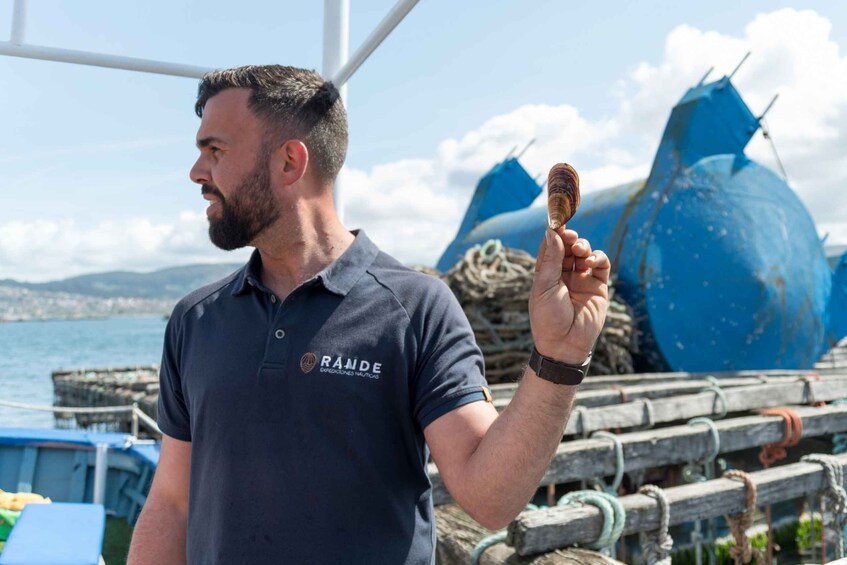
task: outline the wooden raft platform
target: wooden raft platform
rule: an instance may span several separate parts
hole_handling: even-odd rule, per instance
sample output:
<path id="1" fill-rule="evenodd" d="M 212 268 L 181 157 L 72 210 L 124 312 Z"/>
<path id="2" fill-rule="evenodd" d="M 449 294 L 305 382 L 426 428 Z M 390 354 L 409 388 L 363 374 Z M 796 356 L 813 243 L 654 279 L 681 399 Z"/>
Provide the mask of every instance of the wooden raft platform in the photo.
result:
<path id="1" fill-rule="evenodd" d="M 131 405 L 136 402 L 140 409 L 152 418 L 156 419 L 159 385 L 158 366 L 153 365 L 131 367 L 59 370 L 53 372 L 52 377 L 54 389 L 55 405 L 73 407 L 98 407 Z M 57 415 L 58 420 L 75 418 L 76 424 L 81 427 L 99 426 L 113 428 L 117 431 L 129 432 L 130 414 L 96 414 Z"/>

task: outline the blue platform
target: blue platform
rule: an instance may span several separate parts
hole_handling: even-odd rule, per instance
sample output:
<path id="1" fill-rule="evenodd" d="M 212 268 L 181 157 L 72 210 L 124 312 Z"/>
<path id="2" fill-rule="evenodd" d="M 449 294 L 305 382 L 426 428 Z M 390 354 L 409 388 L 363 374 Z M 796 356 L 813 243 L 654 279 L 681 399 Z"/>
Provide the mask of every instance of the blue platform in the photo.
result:
<path id="1" fill-rule="evenodd" d="M 102 549 L 105 525 L 105 508 L 98 504 L 54 503 L 52 504 L 27 504 L 13 529 L 0 557 L 0 565 L 98 565 Z"/>

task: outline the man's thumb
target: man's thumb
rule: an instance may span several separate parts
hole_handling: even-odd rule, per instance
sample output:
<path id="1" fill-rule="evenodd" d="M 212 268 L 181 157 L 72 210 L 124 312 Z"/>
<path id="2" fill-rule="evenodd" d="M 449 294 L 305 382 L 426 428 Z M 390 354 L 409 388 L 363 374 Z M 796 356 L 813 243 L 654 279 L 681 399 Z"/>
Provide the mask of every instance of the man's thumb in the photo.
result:
<path id="1" fill-rule="evenodd" d="M 545 230 L 545 237 L 540 246 L 536 264 L 534 285 L 539 285 L 541 290 L 546 289 L 558 284 L 562 275 L 562 264 L 564 259 L 565 251 L 564 243 L 559 235 L 554 231 L 549 228 Z"/>

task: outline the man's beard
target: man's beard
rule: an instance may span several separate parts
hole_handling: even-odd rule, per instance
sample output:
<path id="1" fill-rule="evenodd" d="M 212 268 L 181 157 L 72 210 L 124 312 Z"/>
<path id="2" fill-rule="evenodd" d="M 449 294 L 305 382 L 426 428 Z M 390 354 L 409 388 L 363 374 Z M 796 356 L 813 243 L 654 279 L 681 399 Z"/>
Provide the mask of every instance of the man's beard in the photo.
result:
<path id="1" fill-rule="evenodd" d="M 218 189 L 210 185 L 203 185 L 202 189 L 203 193 L 212 193 L 220 199 L 221 209 L 219 218 L 209 218 L 209 236 L 213 244 L 222 249 L 229 251 L 247 246 L 264 230 L 278 219 L 280 214 L 279 206 L 273 195 L 270 184 L 270 153 L 263 149 L 257 160 L 256 166 L 235 188 L 228 199 L 223 196 Z"/>

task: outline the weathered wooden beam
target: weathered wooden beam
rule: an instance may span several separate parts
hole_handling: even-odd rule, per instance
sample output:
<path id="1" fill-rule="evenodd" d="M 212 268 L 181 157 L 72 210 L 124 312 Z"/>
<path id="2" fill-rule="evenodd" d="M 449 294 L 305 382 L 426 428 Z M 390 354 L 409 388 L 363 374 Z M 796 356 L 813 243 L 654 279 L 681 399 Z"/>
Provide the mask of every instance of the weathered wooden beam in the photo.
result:
<path id="1" fill-rule="evenodd" d="M 602 513 L 595 507 L 586 505 L 577 507 L 558 507 L 522 513 L 509 527 L 508 543 L 513 546 L 519 555 L 528 555 L 596 540 L 602 530 Z M 745 485 L 740 481 L 722 478 L 709 481 L 665 489 L 669 507 L 670 525 L 740 512 L 745 508 Z M 827 484 L 822 465 L 802 462 L 749 473 L 756 485 L 758 506 L 801 497 L 824 490 Z M 645 495 L 635 494 L 619 498 L 626 512 L 626 519 L 623 535 L 658 529 L 660 516 L 656 499 Z M 847 454 L 834 456 L 842 468 L 847 464 Z"/>
<path id="2" fill-rule="evenodd" d="M 675 383 L 692 380 L 697 381 L 702 381 L 709 377 L 713 377 L 721 381 L 727 379 L 747 378 L 765 381 L 781 377 L 793 377 L 798 378 L 816 375 L 847 378 L 847 367 L 823 367 L 812 370 L 786 370 L 782 369 L 766 370 L 753 370 L 718 372 L 700 372 L 696 373 L 680 372 L 625 374 L 588 376 L 579 387 L 581 391 L 621 387 L 667 383 Z M 518 385 L 516 382 L 491 385 L 492 395 L 495 398 L 512 396 Z"/>
<path id="3" fill-rule="evenodd" d="M 441 565 L 468 565 L 473 550 L 478 542 L 494 532 L 484 528 L 468 516 L 457 505 L 446 505 L 436 509 L 437 550 L 437 562 Z M 616 565 L 620 563 L 596 552 L 574 548 L 559 550 L 546 554 L 523 557 L 516 555 L 514 549 L 501 542 L 489 548 L 480 557 L 480 565 Z"/>
<path id="4" fill-rule="evenodd" d="M 693 426 L 685 425 L 618 435 L 623 448 L 625 473 L 661 466 L 685 463 L 702 459 L 713 450 L 711 433 L 705 425 L 699 424 Z M 615 475 L 617 463 L 613 444 L 607 439 L 569 440 L 560 444 L 541 482 L 541 486 Z M 785 421 L 779 416 L 749 416 L 715 421 L 720 437 L 720 453 L 730 453 L 780 441 L 784 438 Z M 847 404 L 821 407 L 794 407 L 803 422 L 803 438 L 817 437 L 847 431 Z M 453 502 L 435 465 L 430 465 L 429 472 L 433 487 L 433 498 L 435 506 Z"/>
<path id="5" fill-rule="evenodd" d="M 710 416 L 721 412 L 722 402 L 715 392 L 703 392 L 655 400 L 642 399 L 624 404 L 576 410 L 572 413 L 564 434 L 582 434 L 605 429 L 628 428 L 685 420 L 699 416 Z M 727 412 L 742 412 L 778 406 L 807 404 L 817 401 L 830 401 L 847 397 L 847 378 L 832 377 L 825 380 L 804 382 L 800 381 L 729 388 L 723 390 L 727 403 Z"/>
<path id="6" fill-rule="evenodd" d="M 714 383 L 704 380 L 683 380 L 685 381 L 629 386 L 620 386 L 616 388 L 608 388 L 584 390 L 578 390 L 576 397 L 576 404 L 585 407 L 594 407 L 625 403 L 643 398 L 654 399 L 700 392 Z M 793 382 L 797 380 L 796 376 L 780 377 L 770 377 L 766 380 L 750 377 L 729 378 L 721 380 L 720 384 L 721 388 Z M 495 385 L 490 388 L 495 407 L 500 410 L 506 407 L 516 391 L 516 387 L 504 388 L 500 385 Z"/>

